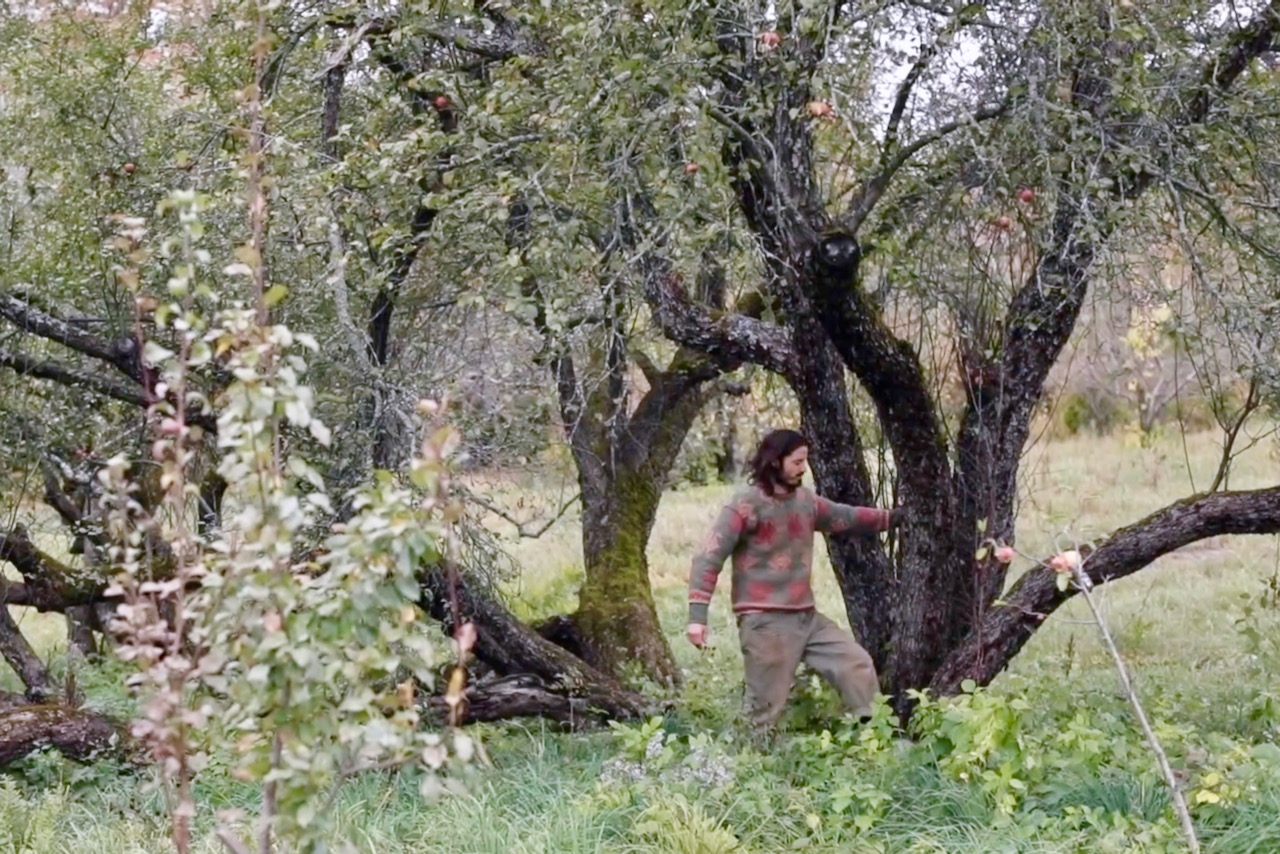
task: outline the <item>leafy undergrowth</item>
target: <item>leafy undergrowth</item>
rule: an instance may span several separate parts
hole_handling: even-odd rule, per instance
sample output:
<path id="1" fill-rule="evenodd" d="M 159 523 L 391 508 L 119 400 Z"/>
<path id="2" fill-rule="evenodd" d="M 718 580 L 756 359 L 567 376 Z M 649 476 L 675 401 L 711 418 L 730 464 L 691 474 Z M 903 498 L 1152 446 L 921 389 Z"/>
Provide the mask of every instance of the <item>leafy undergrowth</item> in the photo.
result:
<path id="1" fill-rule="evenodd" d="M 656 854 L 813 850 L 837 852 L 1169 852 L 1185 850 L 1163 785 L 1092 626 L 1075 602 L 1054 615 L 992 688 L 942 702 L 925 701 L 911 741 L 895 733 L 885 710 L 865 728 L 842 721 L 832 693 L 804 674 L 781 736 L 771 744 L 753 743 L 740 721 L 741 661 L 723 589 L 712 606 L 712 646 L 701 654 L 683 642 L 683 573 L 722 489 L 676 491 L 666 499 L 650 548 L 660 615 L 687 679 L 670 715 L 609 731 L 569 736 L 536 722 L 477 729 L 494 766 L 470 774 L 467 791 L 424 804 L 416 778 L 370 773 L 342 791 L 332 804 L 334 851 L 396 852 L 649 852 Z M 1280 700 L 1280 602 L 1274 537 L 1205 542 L 1100 593 L 1143 700 L 1185 789 L 1204 848 L 1212 852 L 1280 852 Z M 0 782 L 0 853 L 147 854 L 169 850 L 163 802 L 147 776 L 109 765 L 80 767 L 44 753 L 28 759 Z M 1186 490 L 1161 464 L 1104 444 L 1055 443 L 1046 464 L 1055 486 L 1026 511 L 1018 544 L 1032 554 L 1051 548 L 1050 532 L 1072 527 L 1090 536 L 1137 517 Z M 571 610 L 577 544 L 571 527 L 523 547 L 522 613 L 540 615 Z M 235 781 L 217 755 L 196 783 L 198 852 L 221 852 L 210 831 L 217 811 L 255 808 L 258 793 Z M 78 682 L 95 708 L 126 715 L 132 704 L 120 692 L 122 665 L 79 671 Z M 820 608 L 843 622 L 838 591 L 824 561 L 815 571 Z M 1213 465 L 1214 448 L 1207 442 L 1192 446 L 1197 471 Z M 1275 471 L 1263 452 L 1245 472 L 1260 479 Z M 1098 500 L 1082 511 L 1090 490 L 1126 503 Z M 1151 488 L 1151 470 L 1166 480 Z"/>
<path id="2" fill-rule="evenodd" d="M 669 715 L 592 734 L 567 735 L 536 723 L 480 729 L 494 766 L 470 776 L 467 792 L 426 804 L 411 777 L 371 773 L 343 791 L 333 804 L 335 850 L 478 852 L 764 852 L 798 850 L 877 852 L 1184 851 L 1166 790 L 1120 696 L 1099 674 L 978 690 L 942 702 L 923 697 L 908 740 L 883 705 L 868 725 L 842 720 L 829 691 L 808 676 L 801 678 L 784 733 L 763 744 L 742 729 L 731 689 L 693 701 L 721 682 L 718 661 L 695 661 L 682 705 Z M 1182 691 L 1149 684 L 1152 712 L 1171 760 L 1182 778 L 1206 851 L 1265 852 L 1280 850 L 1280 749 L 1274 744 L 1276 700 L 1263 692 L 1238 707 L 1222 694 L 1218 716 L 1187 715 Z M 148 776 L 107 764 L 84 767 L 42 753 L 24 761 L 0 788 L 0 854 L 24 852 L 158 852 L 167 850 L 165 809 Z M 209 830 L 218 810 L 251 810 L 258 799 L 215 761 L 197 782 L 199 851 L 220 851 Z M 1223 677 L 1199 692 L 1210 696 L 1228 685 Z"/>

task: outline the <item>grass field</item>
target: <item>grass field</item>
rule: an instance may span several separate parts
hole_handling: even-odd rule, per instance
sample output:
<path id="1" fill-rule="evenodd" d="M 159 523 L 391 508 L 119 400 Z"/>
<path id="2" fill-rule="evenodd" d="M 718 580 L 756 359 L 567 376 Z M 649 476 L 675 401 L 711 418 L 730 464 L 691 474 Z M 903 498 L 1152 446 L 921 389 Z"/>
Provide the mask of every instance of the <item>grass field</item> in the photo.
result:
<path id="1" fill-rule="evenodd" d="M 741 667 L 724 584 L 712 605 L 712 646 L 701 654 L 682 641 L 687 562 L 727 490 L 718 487 L 677 490 L 666 497 L 650 548 L 653 583 L 663 624 L 687 677 L 676 711 L 657 729 L 566 736 L 536 723 L 480 729 L 496 765 L 471 780 L 470 793 L 425 806 L 410 781 L 371 775 L 345 790 L 334 808 L 335 836 L 367 852 L 700 852 L 785 850 L 955 852 L 1182 850 L 1171 810 L 1083 604 L 1075 601 L 1054 616 L 988 693 L 932 709 L 936 727 L 914 747 L 872 729 L 850 729 L 830 713 L 830 695 L 804 680 L 785 737 L 765 751 L 748 744 L 737 721 Z M 1280 566 L 1280 543 L 1273 536 L 1204 541 L 1098 592 L 1141 694 L 1196 803 L 1196 821 L 1208 851 L 1280 851 L 1280 772 L 1275 685 L 1280 666 L 1280 610 L 1271 596 Z M 1112 438 L 1082 437 L 1045 446 L 1027 461 L 1017 544 L 1024 553 L 1039 554 L 1102 535 L 1208 483 L 1217 464 L 1217 441 L 1207 434 L 1141 449 Z M 101 768 L 80 769 L 40 756 L 0 791 L 0 852 L 147 852 L 167 850 L 160 799 L 138 779 Z M 511 543 L 521 574 L 508 585 L 517 609 L 528 617 L 570 610 L 580 573 L 576 524 L 568 518 L 542 538 Z M 1266 441 L 1237 461 L 1232 489 L 1280 483 L 1280 458 Z M 215 809 L 252 805 L 253 791 L 212 774 L 199 784 L 203 828 Z M 15 612 L 30 637 L 52 656 L 64 642 L 61 620 Z M 821 610 L 844 623 L 836 587 L 824 554 L 815 572 Z M 113 700 L 105 686 L 90 695 L 97 703 Z M 220 850 L 206 834 L 197 851 Z"/>

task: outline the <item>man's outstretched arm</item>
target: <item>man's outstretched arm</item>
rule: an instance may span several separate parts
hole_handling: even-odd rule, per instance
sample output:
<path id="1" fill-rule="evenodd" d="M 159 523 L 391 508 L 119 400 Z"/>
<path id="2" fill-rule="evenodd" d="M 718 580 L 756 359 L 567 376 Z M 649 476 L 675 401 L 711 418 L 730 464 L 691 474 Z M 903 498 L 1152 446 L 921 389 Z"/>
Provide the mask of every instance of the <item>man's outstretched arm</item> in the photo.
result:
<path id="1" fill-rule="evenodd" d="M 888 531 L 895 521 L 895 512 L 879 508 L 852 506 L 833 502 L 820 496 L 815 496 L 815 529 L 820 532 L 837 534 L 842 533 L 872 534 Z"/>

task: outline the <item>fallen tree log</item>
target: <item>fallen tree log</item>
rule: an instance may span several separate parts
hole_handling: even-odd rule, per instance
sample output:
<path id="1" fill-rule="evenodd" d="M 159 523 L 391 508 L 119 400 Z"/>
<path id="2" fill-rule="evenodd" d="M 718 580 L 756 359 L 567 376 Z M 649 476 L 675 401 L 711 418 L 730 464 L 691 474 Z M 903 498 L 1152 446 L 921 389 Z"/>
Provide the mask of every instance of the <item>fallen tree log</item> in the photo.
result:
<path id="1" fill-rule="evenodd" d="M 628 720 L 642 717 L 651 707 L 650 701 L 547 639 L 515 617 L 505 606 L 467 580 L 460 571 L 451 575 L 442 564 L 424 568 L 418 577 L 422 589 L 421 606 L 451 634 L 461 622 L 471 621 L 478 631 L 474 654 L 501 677 L 524 677 L 491 689 L 494 682 L 473 686 L 474 697 L 469 696 L 470 715 L 495 714 L 501 709 L 510 709 L 515 717 L 540 715 L 567 722 L 581 720 L 584 710 L 588 720 Z M 500 717 L 473 718 L 477 720 L 496 720 Z"/>
<path id="2" fill-rule="evenodd" d="M 574 730 L 602 724 L 616 717 L 593 705 L 589 699 L 570 695 L 546 683 L 539 677 L 528 674 L 501 677 L 469 686 L 465 691 L 461 722 L 466 724 L 536 717 L 557 721 Z M 441 724 L 449 719 L 450 707 L 442 695 L 432 695 L 425 700 L 425 709 L 433 720 Z"/>
<path id="3" fill-rule="evenodd" d="M 72 760 L 87 762 L 107 756 L 124 756 L 129 739 L 120 726 L 104 717 L 85 710 L 58 703 L 27 703 L 11 695 L 0 695 L 0 769 L 28 754 L 51 746 Z"/>

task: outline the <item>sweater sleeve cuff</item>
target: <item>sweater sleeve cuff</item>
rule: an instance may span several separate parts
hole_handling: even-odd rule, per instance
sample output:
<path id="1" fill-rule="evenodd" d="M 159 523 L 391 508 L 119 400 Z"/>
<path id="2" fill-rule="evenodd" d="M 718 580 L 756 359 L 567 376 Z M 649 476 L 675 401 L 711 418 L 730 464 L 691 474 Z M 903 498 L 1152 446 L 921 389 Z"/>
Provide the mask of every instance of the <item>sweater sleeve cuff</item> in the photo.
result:
<path id="1" fill-rule="evenodd" d="M 709 606 L 707 603 L 689 602 L 689 615 L 688 622 L 692 624 L 696 624 L 707 625 Z"/>
<path id="2" fill-rule="evenodd" d="M 871 508 L 856 508 L 854 527 L 864 532 L 871 532 L 882 533 L 889 530 L 891 523 L 891 516 L 890 511 L 878 508 Z"/>

